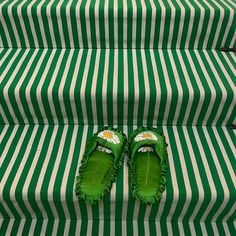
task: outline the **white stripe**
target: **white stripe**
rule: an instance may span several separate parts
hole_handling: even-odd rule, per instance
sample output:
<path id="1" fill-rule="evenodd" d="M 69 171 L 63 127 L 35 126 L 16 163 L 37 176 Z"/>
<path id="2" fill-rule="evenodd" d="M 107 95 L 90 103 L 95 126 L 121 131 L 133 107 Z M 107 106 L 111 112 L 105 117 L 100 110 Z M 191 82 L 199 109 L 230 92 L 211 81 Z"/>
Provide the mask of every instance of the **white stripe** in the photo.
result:
<path id="1" fill-rule="evenodd" d="M 183 219 L 189 207 L 192 197 L 192 192 L 188 174 L 187 167 L 185 160 L 185 158 L 181 158 L 182 157 L 184 157 L 184 152 L 182 147 L 180 138 L 179 136 L 177 127 L 173 127 L 173 131 L 175 139 L 176 145 L 178 152 L 178 156 L 180 157 L 181 172 L 183 177 L 185 187 L 186 191 L 186 199 L 182 210 L 181 213 L 178 218 L 179 221 L 183 221 Z"/>
<path id="2" fill-rule="evenodd" d="M 81 86 L 80 91 L 80 98 L 82 109 L 83 116 L 83 120 L 84 124 L 88 124 L 87 110 L 86 106 L 86 102 L 85 98 L 86 96 L 85 94 L 86 90 L 86 86 L 88 78 L 88 74 L 91 64 L 91 58 L 92 50 L 90 49 L 89 48 L 88 52 L 84 69 L 83 74 Z"/>
<path id="3" fill-rule="evenodd" d="M 8 51 L 4 54 L 3 58 L 1 55 L 0 64 L 1 66 L 2 64 L 6 59 L 12 51 L 14 49 L 11 48 L 9 49 L 6 50 Z M 0 77 L 0 84 L 3 80 L 3 77 Z M 2 47 L 1 52 L 4 50 Z M 1 75 L 2 73 L 4 71 L 1 71 Z"/>
<path id="4" fill-rule="evenodd" d="M 197 235 L 195 229 L 194 222 L 189 221 L 189 226 L 191 234 L 191 236 L 196 236 Z"/>
<path id="5" fill-rule="evenodd" d="M 173 187 L 173 201 L 171 205 L 171 208 L 169 212 L 167 217 L 167 221 L 171 220 L 174 212 L 175 212 L 176 207 L 179 200 L 179 189 L 177 181 L 176 171 L 174 165 L 175 167 L 174 160 L 174 156 L 170 147 L 168 150 L 167 148 L 168 156 L 169 168 L 171 175 L 170 173 L 171 178 L 171 182 Z M 170 146 L 171 144 L 166 126 L 163 126 L 163 134 L 164 132 L 166 139 L 166 141 Z M 162 214 L 161 215 L 158 208 L 158 216 L 157 220 L 160 220 L 160 218 Z M 163 212 L 163 209 L 159 210 L 161 211 L 162 210 Z M 168 193 L 167 191 L 166 195 Z M 163 207 L 164 209 L 164 206 Z"/>
<path id="6" fill-rule="evenodd" d="M 38 104 L 41 114 L 43 118 L 44 124 L 48 124 L 49 122 L 47 118 L 43 103 L 42 98 L 42 97 L 41 93 L 44 82 L 46 79 L 47 74 L 51 67 L 52 61 L 55 55 L 56 51 L 56 49 L 52 49 L 54 50 L 51 50 L 50 56 L 47 61 L 47 64 L 42 74 L 36 90 L 36 95 Z"/>
<path id="7" fill-rule="evenodd" d="M 33 36 L 33 40 L 36 48 L 40 47 L 39 46 L 38 38 L 36 32 L 35 26 L 32 15 L 32 9 L 33 3 L 34 5 L 37 0 L 32 0 L 32 2 L 31 0 L 27 6 L 27 11 L 28 23 L 29 21 L 31 31 Z"/>
<path id="8" fill-rule="evenodd" d="M 58 29 L 60 37 L 61 45 L 62 48 L 65 48 L 66 47 L 64 34 L 63 31 L 62 21 L 61 12 L 61 7 L 63 3 L 63 0 L 59 0 L 58 4 L 56 6 L 56 17 L 58 25 Z"/>
<path id="9" fill-rule="evenodd" d="M 41 169 L 40 174 L 38 178 L 37 184 L 35 190 L 35 198 L 39 208 L 40 208 L 41 213 L 42 211 L 43 218 L 48 218 L 47 213 L 44 208 L 43 203 L 42 205 L 41 194 L 40 195 L 43 182 L 48 165 L 53 150 L 54 144 L 58 130 L 59 127 L 58 126 L 54 126 L 52 136 L 51 136 L 49 145 L 47 151 L 47 155 L 46 153 L 42 168 Z"/>
<path id="10" fill-rule="evenodd" d="M 196 125 L 198 122 L 199 117 L 203 104 L 203 103 L 205 99 L 205 91 L 203 87 L 202 83 L 196 68 L 191 56 L 191 55 L 187 49 L 186 52 L 185 50 L 190 66 L 196 80 L 198 87 L 200 91 L 200 97 L 199 99 L 197 108 L 195 113 L 194 118 L 192 122 L 192 125 Z"/>
<path id="11" fill-rule="evenodd" d="M 72 63 L 72 58 L 75 52 L 75 50 L 74 49 L 70 49 L 70 53 L 69 54 L 64 68 L 64 72 L 62 76 L 61 75 L 61 80 L 60 85 L 58 91 L 58 96 L 60 103 L 60 105 L 63 117 L 63 122 L 64 124 L 68 124 L 68 117 L 66 111 L 64 97 L 63 91 L 64 93 L 64 87 L 66 83 L 68 80 L 67 78 L 69 77 L 68 73 L 71 65 Z"/>
<path id="12" fill-rule="evenodd" d="M 223 56 L 227 63 L 227 66 L 230 67 L 231 71 L 236 74 L 236 67 L 235 63 L 234 66 L 229 59 L 228 56 L 229 55 L 225 53 L 221 53 L 222 57 Z M 213 55 L 214 54 L 217 61 L 221 65 L 223 64 L 221 59 L 220 59 L 215 51 L 213 51 Z M 232 80 L 232 82 L 233 86 L 231 87 L 233 87 L 236 86 L 236 84 L 235 80 Z M 226 69 L 222 66 L 221 67 L 222 69 Z M 231 55 L 230 53 L 229 56 Z M 229 83 L 231 84 L 230 81 Z"/>
<path id="13" fill-rule="evenodd" d="M 144 235 L 150 235 L 149 225 L 149 221 L 145 221 L 144 219 Z"/>
<path id="14" fill-rule="evenodd" d="M 0 116 L 2 117 L 4 124 L 7 124 L 8 122 L 8 120 L 5 114 L 1 104 L 0 105 Z"/>
<path id="15" fill-rule="evenodd" d="M 1 216 L 0 221 L 0 229 L 4 220 L 2 217 L 2 215 L 0 215 Z"/>
<path id="16" fill-rule="evenodd" d="M 0 21 L 2 25 L 4 33 L 5 36 L 7 41 L 7 46 L 8 44 L 9 48 L 12 48 L 12 43 L 11 38 L 9 33 L 8 28 L 5 21 L 2 13 L 2 9 L 5 3 L 6 3 L 10 0 L 6 0 L 1 3 L 0 4 Z"/>
<path id="17" fill-rule="evenodd" d="M 95 64 L 93 70 L 93 77 L 91 78 L 92 80 L 91 92 L 90 93 L 92 105 L 92 110 L 93 124 L 97 124 L 98 122 L 98 118 L 97 114 L 101 114 L 99 113 L 101 112 L 97 111 L 97 105 L 96 100 L 97 96 L 96 91 L 98 79 L 98 73 L 100 66 L 101 53 L 101 49 L 97 49 L 96 52 Z M 89 115 L 90 114 L 87 114 L 87 118 Z"/>
<path id="18" fill-rule="evenodd" d="M 128 10 L 127 1 L 129 0 L 124 0 L 123 3 L 123 48 L 125 49 L 127 48 L 128 34 Z"/>
<path id="19" fill-rule="evenodd" d="M 211 224 L 214 234 L 214 236 L 220 235 L 216 225 L 216 222 L 212 222 L 209 224 Z M 218 223 L 217 222 L 217 224 L 218 224 Z"/>
<path id="20" fill-rule="evenodd" d="M 68 125 L 65 125 L 63 129 L 62 136 L 60 137 L 60 141 L 59 148 L 56 154 L 54 165 L 49 183 L 50 188 L 48 188 L 47 194 L 50 207 L 51 207 L 54 217 L 55 218 L 59 218 L 59 216 L 55 205 L 54 200 L 53 192 L 55 191 L 54 187 L 56 179 L 62 158 L 63 152 L 64 147 L 67 136 L 68 130 Z M 55 153 L 55 150 L 54 151 Z"/>
<path id="21" fill-rule="evenodd" d="M 132 48 L 136 48 L 136 44 L 137 28 L 136 30 L 137 26 L 137 9 L 136 0 L 131 0 L 132 2 L 132 11 L 133 9 L 132 14 L 133 12 L 132 17 Z"/>
<path id="22" fill-rule="evenodd" d="M 210 11 L 210 14 L 208 24 L 205 35 L 202 47 L 204 48 L 202 49 L 206 49 L 207 48 L 208 40 L 209 42 L 210 33 L 212 28 L 212 24 L 215 17 L 215 11 L 213 7 L 208 3 L 208 1 L 203 0 L 203 1 L 208 7 Z M 217 29 L 216 32 L 213 33 L 217 33 Z M 218 27 L 220 26 L 218 25 L 217 25 Z"/>
<path id="23" fill-rule="evenodd" d="M 220 116 L 224 107 L 224 105 L 227 99 L 227 92 L 225 87 L 213 63 L 212 62 L 210 57 L 208 53 L 205 52 L 207 51 L 203 51 L 204 54 L 210 67 L 211 68 L 214 75 L 215 80 L 217 81 L 220 88 L 222 92 L 222 97 L 219 105 L 218 108 L 217 114 L 216 114 L 212 123 L 212 125 L 216 125 L 216 123 Z"/>
<path id="24" fill-rule="evenodd" d="M 54 219 L 53 224 L 52 235 L 58 235 L 58 231 L 57 233 L 58 230 L 59 224 L 59 219 Z"/>
<path id="25" fill-rule="evenodd" d="M 105 39 L 105 48 L 109 48 L 110 43 L 109 42 L 109 22 L 108 17 L 109 19 L 109 0 L 104 0 L 104 23 Z"/>
<path id="26" fill-rule="evenodd" d="M 147 126 L 148 122 L 149 105 L 150 103 L 150 94 L 151 90 L 149 82 L 149 77 L 147 68 L 147 64 L 146 59 L 145 50 L 141 49 L 141 58 L 143 70 L 144 85 L 145 93 L 145 101 L 143 115 L 143 119 L 142 123 Z"/>
<path id="27" fill-rule="evenodd" d="M 83 53 L 83 49 L 79 50 L 78 56 L 76 61 L 75 66 L 74 72 L 72 77 L 71 82 L 69 93 L 69 98 L 72 111 L 73 117 L 73 122 L 74 124 L 78 124 L 78 117 L 75 102 L 75 93 L 76 95 L 75 89 L 77 80 L 80 67 L 80 64 Z"/>
<path id="28" fill-rule="evenodd" d="M 184 137 L 186 141 L 189 152 L 189 156 L 191 161 L 194 173 L 195 179 L 197 184 L 198 192 L 198 200 L 194 210 L 189 218 L 189 221 L 194 221 L 195 218 L 203 202 L 205 196 L 204 191 L 204 190 L 201 178 L 201 174 L 200 174 L 195 153 L 194 152 L 190 137 L 188 131 L 186 127 L 183 127 L 183 131 Z M 196 129 L 194 126 L 192 129 Z M 192 230 L 194 230 L 193 228 Z"/>
<path id="29" fill-rule="evenodd" d="M 183 96 L 183 89 L 181 85 L 180 78 L 179 74 L 174 61 L 173 55 L 169 49 L 168 52 L 168 53 L 171 65 L 172 70 L 175 77 L 175 81 L 177 86 L 178 96 L 177 104 L 175 110 L 175 114 L 173 120 L 173 125 L 176 125 L 178 121 L 180 113 L 180 110 L 182 106 Z"/>
<path id="30" fill-rule="evenodd" d="M 194 47 L 192 48 L 196 49 L 198 48 L 199 40 L 202 30 L 203 26 L 203 22 L 205 18 L 205 10 L 202 6 L 198 1 L 195 1 L 195 2 L 198 6 L 200 9 L 200 14 L 199 21 L 198 25 L 197 34 L 195 38 Z"/>
<path id="31" fill-rule="evenodd" d="M 193 6 L 189 0 L 186 0 L 185 2 L 188 6 L 190 9 L 190 15 L 189 19 L 188 26 L 187 34 L 184 48 L 187 49 L 189 48 L 190 40 L 193 30 L 193 25 L 195 17 L 195 7 L 193 7 Z"/>
<path id="32" fill-rule="evenodd" d="M 81 220 L 77 220 L 76 223 L 76 228 L 75 235 L 80 235 L 81 229 L 81 222 L 82 224 Z"/>
<path id="33" fill-rule="evenodd" d="M 26 219 L 22 219 L 21 218 L 20 223 L 17 230 L 17 235 L 23 235 L 23 231 L 25 223 L 26 223 Z"/>
<path id="34" fill-rule="evenodd" d="M 114 52 L 114 64 L 113 81 L 113 88 L 112 92 L 113 96 L 112 101 L 113 99 L 113 123 L 116 124 L 117 124 L 118 120 L 118 68 L 119 62 L 118 53 L 118 49 L 115 49 Z"/>
<path id="35" fill-rule="evenodd" d="M 147 11 L 145 1 L 146 0 L 140 0 L 142 12 L 142 16 L 141 25 L 142 23 L 141 29 L 141 33 L 140 46 L 141 48 L 145 48 L 145 41 L 146 31 L 146 27 Z"/>
<path id="36" fill-rule="evenodd" d="M 97 204 L 99 204 L 99 227 L 98 225 L 99 230 L 98 228 L 99 235 L 104 235 L 104 220 L 103 222 L 104 216 L 104 206 L 103 201 L 101 201 Z"/>
<path id="37" fill-rule="evenodd" d="M 52 17 L 51 12 L 52 4 L 53 4 L 55 0 L 51 0 L 51 2 L 50 0 L 48 4 L 47 2 L 46 9 L 47 18 L 46 18 L 48 23 L 50 34 L 51 39 L 52 43 L 52 47 L 55 48 L 57 46 L 56 43 L 55 37 L 53 24 L 52 21 Z"/>
<path id="38" fill-rule="evenodd" d="M 35 234 L 34 230 L 35 232 L 36 222 L 37 224 L 37 219 L 32 219 L 30 224 L 29 235 L 33 235 Z M 22 218 L 21 220 L 23 220 Z"/>
<path id="39" fill-rule="evenodd" d="M 41 12 L 42 14 L 42 6 L 45 2 L 47 0 L 41 0 L 36 8 L 37 12 L 38 21 L 41 35 L 42 37 L 43 42 L 43 46 L 44 48 L 48 48 L 48 46 L 46 37 L 43 21 L 42 16 Z"/>
<path id="40" fill-rule="evenodd" d="M 29 61 L 27 59 L 27 66 L 25 68 L 23 73 L 20 77 L 17 83 L 14 91 L 14 95 L 17 105 L 25 124 L 28 124 L 29 122 L 29 121 L 26 114 L 24 110 L 24 106 L 28 106 L 26 104 L 22 104 L 20 96 L 20 90 L 23 83 L 25 81 L 33 62 L 37 55 L 39 51 L 38 49 L 35 49 Z M 12 75 L 12 79 L 14 79 L 15 75 Z"/>
<path id="41" fill-rule="evenodd" d="M 70 212 L 68 206 L 66 202 L 66 196 L 68 180 L 69 175 L 73 158 L 74 156 L 76 144 L 77 137 L 78 131 L 78 125 L 75 125 L 73 131 L 71 138 L 71 144 L 70 142 L 69 152 L 67 158 L 66 167 L 65 165 L 64 173 L 61 186 L 60 193 L 60 198 L 61 202 L 65 215 L 65 217 L 69 219 L 70 217 Z"/>
<path id="42" fill-rule="evenodd" d="M 74 48 L 75 46 L 73 35 L 73 31 L 72 29 L 71 18 L 70 11 L 73 0 L 68 0 L 68 4 L 66 6 L 67 26 L 69 35 L 70 45 L 71 48 Z M 80 23 L 75 24 L 77 25 Z"/>
<path id="43" fill-rule="evenodd" d="M 166 13 L 166 9 L 165 5 L 164 5 L 162 0 L 159 0 L 158 3 L 160 4 L 161 12 L 160 28 L 160 32 L 159 36 L 158 47 L 159 49 L 163 48 L 163 39 L 164 35 L 165 23 Z"/>
<path id="44" fill-rule="evenodd" d="M 48 222 L 48 219 L 44 219 L 43 222 L 41 229 L 40 236 L 42 236 L 46 235 L 47 226 Z"/>
<path id="45" fill-rule="evenodd" d="M 161 97 L 161 90 L 159 74 L 158 72 L 157 65 L 155 58 L 154 52 L 158 52 L 159 51 L 155 51 L 151 49 L 149 50 L 150 54 L 151 60 L 153 72 L 155 85 L 156 91 L 156 98 L 154 111 L 153 122 L 154 126 L 157 126 L 158 122 L 158 115 L 160 112 Z"/>
<path id="46" fill-rule="evenodd" d="M 79 166 L 81 165 L 81 161 L 84 153 L 86 143 L 88 136 L 88 127 L 89 126 L 85 125 L 83 127 L 83 132 L 81 137 L 85 137 L 86 138 L 82 138 L 81 141 L 80 150 L 79 150 L 77 166 L 76 175 L 78 174 L 79 170 Z M 76 195 L 75 196 L 75 192 L 73 192 L 73 201 L 76 214 L 77 218 L 77 219 L 81 219 L 81 215 L 78 199 Z M 76 183 L 76 180 L 73 182 Z M 78 134 L 79 136 L 79 133 Z M 81 224 L 80 225 L 81 227 Z"/>
<path id="47" fill-rule="evenodd" d="M 23 18 L 22 9 L 23 3 L 24 5 L 27 0 L 23 0 L 16 8 L 17 8 L 17 17 L 20 23 L 20 27 L 22 31 L 26 47 L 27 48 L 29 48 L 30 47 L 29 40 L 27 33 L 27 32 L 24 22 Z M 19 28 L 19 25 L 18 26 Z"/>
<path id="48" fill-rule="evenodd" d="M 169 221 L 166 221 L 167 228 L 168 236 L 172 236 L 173 234 L 172 225 L 170 224 L 173 224 Z"/>
<path id="49" fill-rule="evenodd" d="M 236 40 L 236 31 L 235 31 L 230 43 L 229 47 L 232 48 L 235 46 Z"/>
<path id="50" fill-rule="evenodd" d="M 96 37 L 96 48 L 101 48 L 100 37 L 100 28 L 99 24 L 100 20 L 98 19 L 100 19 L 100 15 L 99 6 L 100 1 L 95 1 L 94 10 L 95 25 Z"/>
<path id="51" fill-rule="evenodd" d="M 114 48 L 118 48 L 118 43 L 119 39 L 118 37 L 119 33 L 118 24 L 118 0 L 114 0 L 113 2 L 114 6 L 113 4 L 114 11 L 113 15 L 114 23 Z"/>
<path id="52" fill-rule="evenodd" d="M 8 130 L 10 126 L 7 124 L 5 125 L 4 126 L 4 127 L 0 134 L 0 144 L 1 144 L 3 139 L 6 134 L 6 133 Z M 3 149 L 2 148 L 2 150 L 3 150 Z"/>
<path id="53" fill-rule="evenodd" d="M 218 154 L 214 148 L 209 134 L 206 128 L 207 127 L 203 127 L 203 131 L 207 140 L 208 140 L 208 145 L 212 155 L 216 168 L 224 193 L 224 198 L 223 202 L 219 207 L 217 211 L 212 219 L 212 221 L 216 221 L 217 218 L 221 213 L 224 209 L 228 203 L 230 198 L 230 194 L 222 169 L 218 159 L 219 154 Z M 226 159 L 229 162 L 227 154 L 226 156 L 222 155 L 222 159 L 224 156 L 224 160 L 226 163 Z"/>
<path id="54" fill-rule="evenodd" d="M 207 71 L 208 71 L 205 66 L 203 61 L 198 51 L 195 51 L 195 54 L 197 58 L 202 71 L 206 80 L 208 85 L 211 92 L 211 97 L 206 114 L 205 115 L 202 124 L 205 125 L 208 123 L 208 120 L 211 114 L 213 107 L 215 103 L 216 97 L 216 90 L 212 82 L 212 80 Z"/>
<path id="55" fill-rule="evenodd" d="M 65 49 L 62 49 L 60 53 L 60 55 L 55 66 L 55 68 L 53 74 L 52 74 L 50 83 L 48 87 L 47 93 L 47 97 L 49 102 L 49 104 L 53 119 L 53 123 L 56 124 L 58 124 L 59 123 L 57 115 L 54 104 L 53 99 L 53 88 L 57 78 L 58 77 L 58 73 L 62 63 L 63 58 L 65 54 Z M 62 102 L 61 100 L 60 103 Z"/>
<path id="56" fill-rule="evenodd" d="M 16 190 L 17 187 L 21 176 L 27 161 L 29 158 L 32 147 L 33 144 L 39 127 L 38 126 L 34 126 L 32 133 L 29 140 L 26 148 L 24 154 L 21 154 L 22 156 L 21 161 L 14 178 L 11 185 L 9 196 L 11 201 L 16 203 L 20 209 L 18 202 L 17 204 L 16 195 L 17 195 Z M 24 202 L 28 211 L 33 218 L 35 218 L 35 214 L 33 210 L 26 200 L 25 202 Z M 21 156 L 18 156 L 19 159 Z"/>
<path id="57" fill-rule="evenodd" d="M 103 119 L 104 125 L 107 125 L 108 123 L 108 118 L 107 101 L 107 94 L 108 78 L 109 62 L 110 51 L 109 49 L 104 52 L 106 52 L 104 62 L 105 63 L 104 68 L 103 80 L 102 87 L 102 94 L 105 96 L 102 96 L 102 100 L 103 114 Z"/>
<path id="58" fill-rule="evenodd" d="M 47 50 L 43 50 L 43 52 L 40 57 L 36 66 L 35 67 L 34 71 L 31 76 L 30 79 L 27 84 L 25 91 L 25 95 L 27 103 L 28 106 L 31 114 L 32 115 L 34 124 L 38 124 L 39 122 L 36 114 L 34 108 L 31 97 L 31 90 L 32 86 L 35 81 L 35 79 L 37 76 L 47 52 Z"/>
<path id="59" fill-rule="evenodd" d="M 69 233 L 71 220 L 69 219 L 64 220 L 67 221 L 65 223 L 64 230 L 64 234 L 62 235 L 67 236 L 69 235 Z"/>
<path id="60" fill-rule="evenodd" d="M 180 16 L 179 27 L 177 40 L 176 45 L 176 49 L 179 49 L 180 47 L 180 42 L 181 44 L 183 30 L 185 19 L 185 8 L 181 2 L 182 1 L 178 0 L 176 1 L 180 8 L 181 9 L 180 12 L 181 15 Z M 190 16 L 190 20 L 191 22 L 191 18 Z"/>
<path id="61" fill-rule="evenodd" d="M 213 0 L 212 0 L 215 4 L 220 10 L 220 16 L 217 27 L 216 28 L 215 36 L 212 44 L 212 48 L 215 49 L 216 47 L 217 42 L 219 39 L 219 35 L 222 28 L 222 24 L 225 17 L 225 11 L 223 7 L 221 7 L 220 3 L 219 5 L 217 1 Z"/>
<path id="62" fill-rule="evenodd" d="M 90 15 L 90 8 L 91 0 L 87 0 L 86 2 L 84 11 L 85 11 L 86 24 L 86 28 L 87 38 L 88 48 L 92 48 L 91 33 Z"/>
<path id="63" fill-rule="evenodd" d="M 167 120 L 170 112 L 170 108 L 172 99 L 172 90 L 169 77 L 168 72 L 169 71 L 166 66 L 166 62 L 164 57 L 163 52 L 162 50 L 159 50 L 160 60 L 161 65 L 163 69 L 164 76 L 166 84 L 167 95 L 166 102 L 165 113 L 164 111 L 163 125 L 165 125 L 167 124 Z"/>
<path id="64" fill-rule="evenodd" d="M 171 49 L 172 45 L 173 34 L 174 30 L 175 23 L 173 22 L 175 22 L 176 10 L 173 4 L 170 0 L 167 0 L 167 1 L 169 4 L 171 11 L 170 24 L 169 28 L 169 32 L 167 44 L 167 48 L 170 49 Z"/>
<path id="65" fill-rule="evenodd" d="M 8 222 L 8 226 L 6 232 L 9 232 L 9 235 L 11 235 L 11 233 L 14 223 L 15 219 L 10 219 L 9 224 Z"/>
<path id="66" fill-rule="evenodd" d="M 83 39 L 82 35 L 81 22 L 80 17 L 81 19 L 80 12 L 80 11 L 82 0 L 78 0 L 75 8 L 76 19 L 79 19 L 77 25 L 76 23 L 78 35 L 79 45 L 80 48 L 83 48 Z"/>
<path id="67" fill-rule="evenodd" d="M 190 77 L 186 68 L 186 64 L 182 62 L 184 62 L 184 60 L 180 51 L 181 50 L 176 50 L 179 61 L 182 69 L 183 73 L 188 89 L 189 97 L 188 102 L 185 113 L 184 118 L 182 124 L 183 125 L 185 126 L 187 123 L 189 117 L 193 102 L 194 96 L 194 92 L 193 87 L 190 81 Z"/>
<path id="68" fill-rule="evenodd" d="M 133 117 L 133 124 L 137 124 L 138 122 L 138 115 L 139 99 L 139 93 L 138 72 L 137 59 L 136 50 L 134 49 L 132 49 L 132 56 L 133 68 L 133 72 L 134 88 L 134 100 Z"/>
<path id="69" fill-rule="evenodd" d="M 133 221 L 133 234 L 134 236 L 139 235 L 138 228 L 138 221 L 133 219 L 132 223 Z"/>
<path id="70" fill-rule="evenodd" d="M 0 48 L 4 48 L 3 47 L 2 36 L 0 34 Z M 0 52 L 0 54 L 3 50 L 4 49 L 1 49 Z M 0 62 L 1 62 L 1 61 L 0 60 Z"/>
<path id="71" fill-rule="evenodd" d="M 209 184 L 211 194 L 211 198 L 210 202 L 205 210 L 203 216 L 202 214 L 201 221 L 203 221 L 204 222 L 208 215 L 215 203 L 216 202 L 217 194 L 215 186 L 212 175 L 210 169 L 207 159 L 206 153 L 205 152 L 203 148 L 202 142 L 200 139 L 197 129 L 193 129 L 193 133 L 194 133 L 199 151 L 202 158 L 202 160 L 206 175 L 207 179 L 207 181 Z"/>
<path id="72" fill-rule="evenodd" d="M 149 48 L 154 48 L 155 45 L 154 44 L 155 31 L 156 27 L 156 21 L 157 15 L 156 10 L 157 12 L 156 8 L 156 4 L 155 6 L 154 0 L 151 0 L 149 1 L 151 6 L 152 11 L 151 26 L 150 25 L 151 30 L 150 35 L 150 39 Z"/>
<path id="73" fill-rule="evenodd" d="M 14 139 L 17 132 L 19 126 L 17 125 L 15 125 L 13 130 L 12 131 L 10 136 L 3 150 L 0 161 L 0 168 L 1 168 L 4 161 L 6 157 L 12 143 L 13 139 Z M 2 143 L 3 136 L 1 136 L 1 141 Z M 3 186 L 2 182 L 1 185 Z"/>
<path id="74" fill-rule="evenodd" d="M 129 50 L 125 49 L 123 51 L 123 57 L 124 65 L 123 63 L 124 69 L 124 80 L 123 78 L 124 84 L 123 91 L 124 95 L 123 100 L 123 124 L 127 125 L 128 123 L 128 119 L 129 101 L 129 77 L 128 68 L 126 68 L 128 64 L 128 51 Z"/>
<path id="75" fill-rule="evenodd" d="M 227 222 L 224 222 L 222 223 L 223 227 L 224 231 L 225 231 L 225 235 L 230 235 L 231 234 L 228 227 Z"/>

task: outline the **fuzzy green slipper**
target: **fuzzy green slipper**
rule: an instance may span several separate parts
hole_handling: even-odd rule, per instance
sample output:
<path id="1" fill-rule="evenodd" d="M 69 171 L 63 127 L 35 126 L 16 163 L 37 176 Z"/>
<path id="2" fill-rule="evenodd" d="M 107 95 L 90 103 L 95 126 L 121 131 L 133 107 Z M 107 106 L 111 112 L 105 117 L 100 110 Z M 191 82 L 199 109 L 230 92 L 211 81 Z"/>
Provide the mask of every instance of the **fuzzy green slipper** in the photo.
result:
<path id="1" fill-rule="evenodd" d="M 161 199 L 162 193 L 165 189 L 166 183 L 167 155 L 165 137 L 159 133 L 157 129 L 153 128 L 140 128 L 135 130 L 131 136 L 129 142 L 129 156 L 128 160 L 129 170 L 129 174 L 131 185 L 132 196 L 138 199 L 142 202 L 147 204 L 151 204 Z"/>
<path id="2" fill-rule="evenodd" d="M 127 154 L 128 145 L 126 136 L 120 131 L 115 129 L 102 128 L 98 133 L 94 134 L 90 142 L 86 146 L 86 147 L 79 171 L 79 174 L 76 178 L 76 186 L 75 191 L 79 199 L 83 199 L 87 203 L 95 203 L 99 200 L 110 191 L 118 171 L 123 162 L 124 158 Z"/>

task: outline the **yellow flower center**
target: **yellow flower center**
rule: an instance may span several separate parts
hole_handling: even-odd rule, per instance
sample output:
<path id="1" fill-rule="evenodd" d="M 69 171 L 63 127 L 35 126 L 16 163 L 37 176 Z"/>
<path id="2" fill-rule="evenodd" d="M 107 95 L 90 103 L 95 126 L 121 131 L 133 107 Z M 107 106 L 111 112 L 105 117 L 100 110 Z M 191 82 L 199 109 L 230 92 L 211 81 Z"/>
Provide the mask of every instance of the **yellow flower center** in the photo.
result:
<path id="1" fill-rule="evenodd" d="M 103 136 L 105 137 L 103 138 L 110 139 L 114 136 L 113 135 L 112 133 L 108 131 L 104 131 Z"/>
<path id="2" fill-rule="evenodd" d="M 152 138 L 152 134 L 148 133 L 144 133 L 143 136 L 143 138 L 149 139 Z"/>

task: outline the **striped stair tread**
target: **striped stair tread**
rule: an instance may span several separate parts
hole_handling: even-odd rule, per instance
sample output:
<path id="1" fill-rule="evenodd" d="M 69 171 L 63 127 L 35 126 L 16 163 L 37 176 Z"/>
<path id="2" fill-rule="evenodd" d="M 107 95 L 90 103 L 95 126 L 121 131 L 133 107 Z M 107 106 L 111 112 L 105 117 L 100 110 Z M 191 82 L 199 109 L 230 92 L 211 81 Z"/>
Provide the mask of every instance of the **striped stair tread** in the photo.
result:
<path id="1" fill-rule="evenodd" d="M 12 49 L 0 49 L 0 62 L 1 66 L 0 75 L 0 124 L 108 124 L 112 125 L 116 124 L 166 125 L 230 125 L 235 121 L 236 107 L 236 55 L 232 52 L 228 53 L 212 50 L 172 50 L 140 49 Z"/>
<path id="2" fill-rule="evenodd" d="M 75 180 L 87 140 L 101 127 L 90 125 L 0 125 L 0 141 L 1 145 L 0 154 L 0 163 L 1 167 L 0 176 L 1 183 L 0 194 L 0 218 L 33 219 L 63 219 L 92 220 L 128 221 L 195 222 L 235 222 L 236 212 L 236 188 L 234 167 L 236 166 L 235 154 L 236 140 L 236 131 L 226 127 L 217 127 L 163 126 L 159 127 L 166 137 L 168 145 L 168 152 L 169 168 L 167 174 L 167 187 L 159 204 L 145 205 L 132 198 L 129 190 L 128 171 L 126 160 L 120 171 L 109 195 L 95 205 L 85 204 L 77 199 L 74 190 Z M 130 136 L 136 126 L 117 126 Z"/>
<path id="3" fill-rule="evenodd" d="M 35 48 L 158 48 L 165 49 L 169 48 L 176 49 L 218 49 L 221 47 L 236 47 L 235 35 L 236 15 L 236 4 L 234 0 L 199 0 L 195 1 L 167 0 L 142 0 L 112 1 L 106 0 L 102 1 L 88 0 L 43 0 L 39 1 L 35 0 L 5 0 L 0 2 L 0 47 Z"/>
<path id="4" fill-rule="evenodd" d="M 65 236 L 70 235 L 103 235 L 107 236 L 114 235 L 118 236 L 123 235 L 157 236 L 162 235 L 164 236 L 169 235 L 183 236 L 184 235 L 215 235 L 226 236 L 233 235 L 236 227 L 234 223 L 222 222 L 171 222 L 149 221 L 117 221 L 95 220 L 82 221 L 78 220 L 38 219 L 7 219 L 1 220 L 0 218 L 0 225 L 2 224 L 1 232 L 3 236 L 7 233 L 12 236 L 16 235 L 21 236 L 30 235 L 38 235 L 42 236 L 47 235 L 61 235 Z"/>

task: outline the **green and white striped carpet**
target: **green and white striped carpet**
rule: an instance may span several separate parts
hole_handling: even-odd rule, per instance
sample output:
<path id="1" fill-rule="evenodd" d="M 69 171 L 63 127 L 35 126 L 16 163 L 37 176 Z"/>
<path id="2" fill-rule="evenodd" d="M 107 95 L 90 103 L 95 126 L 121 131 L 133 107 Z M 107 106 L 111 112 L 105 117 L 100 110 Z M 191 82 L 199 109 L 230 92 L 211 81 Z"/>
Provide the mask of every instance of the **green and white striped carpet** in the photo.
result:
<path id="1" fill-rule="evenodd" d="M 75 179 L 87 140 L 100 127 L 96 126 L 66 125 L 0 125 L 1 136 L 0 140 L 2 148 L 0 153 L 1 157 L 1 168 L 0 177 L 1 181 L 0 196 L 1 213 L 4 218 L 51 219 L 105 220 L 128 221 L 137 220 L 185 222 L 234 222 L 236 211 L 236 203 L 235 164 L 236 132 L 226 127 L 180 127 L 163 126 L 159 129 L 164 132 L 168 144 L 169 166 L 167 177 L 167 186 L 160 204 L 149 205 L 140 205 L 139 201 L 134 201 L 130 196 L 128 177 L 128 169 L 126 162 L 121 169 L 109 195 L 96 205 L 92 206 L 79 202 L 74 192 Z M 129 135 L 137 126 L 117 126 Z"/>
<path id="2" fill-rule="evenodd" d="M 157 48 L 164 49 L 168 48 L 197 49 L 213 49 L 223 47 L 232 48 L 236 46 L 235 38 L 236 34 L 235 30 L 236 20 L 235 10 L 236 6 L 235 0 L 159 0 L 125 0 L 123 1 L 115 0 L 16 0 L 2 0 L 0 4 L 0 47 L 33 48 L 127 48 Z"/>
<path id="3" fill-rule="evenodd" d="M 0 123 L 11 124 L 103 124 L 180 125 L 231 125 L 236 118 L 236 57 L 235 53 L 225 53 L 217 51 L 178 50 L 114 49 L 0 49 L 0 61 L 1 65 L 0 76 Z"/>

